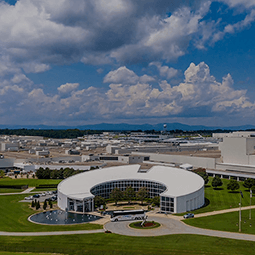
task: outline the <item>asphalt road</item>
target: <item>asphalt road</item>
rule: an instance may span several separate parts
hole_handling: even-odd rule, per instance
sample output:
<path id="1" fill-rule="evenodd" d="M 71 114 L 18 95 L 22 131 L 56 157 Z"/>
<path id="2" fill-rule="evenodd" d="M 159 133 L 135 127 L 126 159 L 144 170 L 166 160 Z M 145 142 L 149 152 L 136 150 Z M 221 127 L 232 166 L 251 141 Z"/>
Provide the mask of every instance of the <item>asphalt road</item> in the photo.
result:
<path id="1" fill-rule="evenodd" d="M 255 241 L 255 235 L 243 234 L 235 233 L 231 232 L 219 231 L 204 229 L 189 226 L 184 223 L 180 221 L 167 216 L 163 217 L 149 216 L 147 221 L 155 221 L 160 223 L 161 227 L 155 229 L 141 230 L 135 229 L 129 227 L 130 221 L 114 222 L 109 222 L 105 224 L 105 229 L 109 230 L 114 233 L 131 236 L 156 236 L 176 234 L 193 234 L 211 236 L 227 238 L 236 239 L 242 240 Z"/>

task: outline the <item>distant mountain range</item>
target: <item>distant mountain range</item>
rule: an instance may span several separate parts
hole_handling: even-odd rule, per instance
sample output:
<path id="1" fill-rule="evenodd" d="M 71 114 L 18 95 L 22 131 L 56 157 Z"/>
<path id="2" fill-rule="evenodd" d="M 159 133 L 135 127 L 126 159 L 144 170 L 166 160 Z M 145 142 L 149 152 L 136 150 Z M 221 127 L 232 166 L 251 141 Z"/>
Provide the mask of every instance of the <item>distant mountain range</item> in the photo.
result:
<path id="1" fill-rule="evenodd" d="M 153 130 L 160 131 L 164 129 L 164 124 L 168 125 L 167 126 L 167 130 L 176 130 L 176 129 L 188 131 L 203 130 L 214 130 L 218 129 L 227 130 L 238 130 L 255 129 L 255 125 L 232 126 L 227 127 L 213 126 L 193 125 L 189 125 L 178 123 L 170 123 L 148 124 L 130 124 L 124 123 L 116 124 L 104 123 L 99 124 L 88 125 L 78 126 L 59 126 L 37 125 L 0 125 L 0 129 L 6 129 L 4 128 L 13 129 L 23 129 L 21 128 L 30 129 L 62 129 L 60 130 L 67 129 L 74 129 L 76 128 L 82 130 L 90 129 L 93 130 L 106 130 L 104 131 L 111 130 L 121 131 L 136 130 Z"/>

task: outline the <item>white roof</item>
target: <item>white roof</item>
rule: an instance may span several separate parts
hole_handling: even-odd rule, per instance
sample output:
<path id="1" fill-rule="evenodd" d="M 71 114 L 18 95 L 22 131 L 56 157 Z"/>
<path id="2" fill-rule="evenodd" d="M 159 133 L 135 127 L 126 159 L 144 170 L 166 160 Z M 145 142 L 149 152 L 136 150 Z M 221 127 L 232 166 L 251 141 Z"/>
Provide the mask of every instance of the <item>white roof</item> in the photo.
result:
<path id="1" fill-rule="evenodd" d="M 181 169 L 172 167 L 158 166 L 153 166 L 150 170 L 145 173 L 138 172 L 140 165 L 124 165 L 126 166 L 121 166 L 105 168 L 86 172 L 72 176 L 61 182 L 58 186 L 58 190 L 70 198 L 77 199 L 82 199 L 90 197 L 94 197 L 94 195 L 90 192 L 91 188 L 99 184 L 112 181 L 125 180 L 141 180 L 154 181 L 165 185 L 167 188 L 165 192 L 161 194 L 171 197 L 176 197 L 186 195 L 194 192 L 198 190 L 204 186 L 204 180 L 198 175 L 194 173 Z"/>
<path id="2" fill-rule="evenodd" d="M 185 164 L 180 165 L 180 168 L 186 169 L 191 168 L 194 166 L 192 165 L 187 163 Z"/>

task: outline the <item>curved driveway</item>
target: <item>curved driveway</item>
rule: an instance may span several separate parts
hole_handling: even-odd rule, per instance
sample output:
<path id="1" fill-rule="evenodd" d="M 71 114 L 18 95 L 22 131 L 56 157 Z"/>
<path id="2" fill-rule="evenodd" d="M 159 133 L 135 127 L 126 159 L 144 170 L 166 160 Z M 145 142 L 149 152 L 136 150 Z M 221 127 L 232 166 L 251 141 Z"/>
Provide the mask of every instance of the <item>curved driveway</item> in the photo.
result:
<path id="1" fill-rule="evenodd" d="M 243 234 L 235 233 L 231 232 L 219 231 L 204 229 L 189 226 L 182 222 L 173 218 L 167 216 L 163 217 L 149 216 L 147 220 L 154 221 L 161 223 L 161 227 L 154 229 L 142 230 L 134 229 L 129 227 L 130 221 L 116 222 L 109 222 L 105 224 L 105 229 L 110 230 L 111 232 L 123 235 L 136 236 L 158 236 L 162 235 L 181 234 L 193 234 L 211 236 L 227 238 L 245 240 L 251 241 L 255 241 L 255 235 Z"/>

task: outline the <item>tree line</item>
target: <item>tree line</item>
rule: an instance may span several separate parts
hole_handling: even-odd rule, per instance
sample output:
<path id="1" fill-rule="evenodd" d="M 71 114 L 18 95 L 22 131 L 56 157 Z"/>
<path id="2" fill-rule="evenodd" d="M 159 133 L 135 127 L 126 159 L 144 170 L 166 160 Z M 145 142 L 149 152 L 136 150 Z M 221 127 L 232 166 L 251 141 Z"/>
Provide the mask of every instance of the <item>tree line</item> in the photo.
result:
<path id="1" fill-rule="evenodd" d="M 84 172 L 84 170 L 75 170 L 72 168 L 66 167 L 68 168 L 62 168 L 59 170 L 50 170 L 48 167 L 44 169 L 41 167 L 37 170 L 36 175 L 38 179 L 64 179 L 68 177 L 72 176 L 76 174 Z"/>
<path id="2" fill-rule="evenodd" d="M 50 129 L 46 130 L 38 129 L 27 129 L 23 128 L 25 129 L 0 129 L 0 135 L 12 135 L 31 136 L 41 136 L 49 138 L 56 138 L 68 139 L 80 137 L 90 134 L 100 134 L 103 132 L 99 130 L 86 130 L 72 129 L 60 130 Z"/>
<path id="3" fill-rule="evenodd" d="M 236 179 L 233 178 L 232 177 L 227 185 L 227 189 L 231 191 L 234 191 L 239 189 L 240 188 L 240 184 L 239 183 Z M 252 190 L 252 193 L 255 193 L 255 179 L 249 178 L 248 178 L 243 182 L 243 186 L 248 189 Z M 222 186 L 223 184 L 223 183 L 220 177 L 216 175 L 212 180 L 212 187 L 215 189 Z"/>

